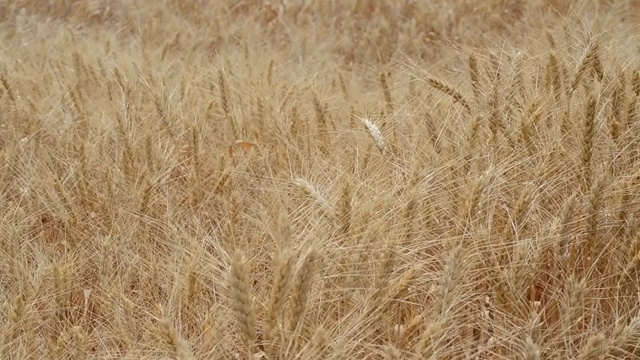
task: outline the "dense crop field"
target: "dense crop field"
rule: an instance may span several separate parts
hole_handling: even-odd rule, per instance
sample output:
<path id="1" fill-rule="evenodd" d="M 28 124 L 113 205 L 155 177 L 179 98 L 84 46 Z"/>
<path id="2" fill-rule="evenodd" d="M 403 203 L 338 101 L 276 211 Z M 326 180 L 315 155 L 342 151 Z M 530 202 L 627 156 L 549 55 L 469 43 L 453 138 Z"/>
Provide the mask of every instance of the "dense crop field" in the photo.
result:
<path id="1" fill-rule="evenodd" d="M 1 359 L 635 359 L 640 356 L 640 9 L 638 1 L 326 0 L 155 0 L 4 0 L 0 4 L 0 355 Z"/>

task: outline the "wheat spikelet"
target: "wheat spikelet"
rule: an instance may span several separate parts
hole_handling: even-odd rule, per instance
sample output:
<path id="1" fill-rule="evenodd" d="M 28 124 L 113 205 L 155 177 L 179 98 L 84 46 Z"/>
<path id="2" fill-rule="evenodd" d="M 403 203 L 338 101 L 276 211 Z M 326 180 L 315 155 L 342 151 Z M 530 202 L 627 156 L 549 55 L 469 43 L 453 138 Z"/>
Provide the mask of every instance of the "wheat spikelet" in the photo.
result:
<path id="1" fill-rule="evenodd" d="M 540 346 L 536 344 L 530 336 L 528 336 L 525 343 L 524 355 L 524 359 L 527 360 L 540 360 L 541 358 L 541 351 Z"/>
<path id="2" fill-rule="evenodd" d="M 346 82 L 341 72 L 338 74 L 340 85 L 341 90 L 345 98 L 346 101 L 350 100 L 350 94 L 348 90 Z"/>
<path id="3" fill-rule="evenodd" d="M 219 89 L 220 103 L 225 115 L 229 121 L 233 122 L 231 118 L 231 108 L 229 96 L 229 92 L 227 84 L 223 70 L 219 68 L 218 75 L 218 85 Z M 234 133 L 238 136 L 237 130 L 234 129 Z"/>
<path id="4" fill-rule="evenodd" d="M 547 74 L 546 75 L 546 80 L 547 86 L 554 90 L 556 94 L 560 94 L 562 87 L 562 83 L 560 69 L 556 53 L 552 51 L 549 56 L 548 64 L 546 70 Z"/>
<path id="5" fill-rule="evenodd" d="M 366 118 L 360 120 L 365 127 L 376 144 L 376 145 L 382 154 L 385 154 L 386 150 L 385 142 L 381 132 L 376 124 L 370 120 Z"/>
<path id="6" fill-rule="evenodd" d="M 623 281 L 633 280 L 637 275 L 638 271 L 638 267 L 640 264 L 640 252 L 637 252 L 625 265 L 620 275 L 620 279 L 618 282 L 618 286 L 621 290 L 623 286 Z"/>
<path id="7" fill-rule="evenodd" d="M 329 135 L 329 120 L 327 106 L 323 106 L 317 94 L 313 94 L 313 103 L 314 111 L 316 115 L 316 120 L 318 124 L 318 128 L 317 129 L 319 138 L 322 140 L 320 147 L 321 152 L 325 155 L 327 155 L 331 146 L 331 143 Z"/>
<path id="8" fill-rule="evenodd" d="M 582 315 L 585 310 L 583 304 L 586 287 L 586 282 L 584 280 L 578 280 L 574 277 L 569 277 L 566 283 L 565 290 L 565 298 L 563 302 L 562 320 L 563 332 L 564 336 L 569 336 L 577 324 L 582 319 Z"/>
<path id="9" fill-rule="evenodd" d="M 353 193 L 352 185 L 351 181 L 348 176 L 344 176 L 343 181 L 344 185 L 341 192 L 340 205 L 339 213 L 338 217 L 340 225 L 340 232 L 345 238 L 349 238 L 351 228 L 352 224 L 352 199 Z"/>
<path id="10" fill-rule="evenodd" d="M 474 54 L 470 53 L 468 61 L 469 67 L 469 73 L 473 91 L 473 93 L 477 103 L 481 102 L 480 101 L 480 77 L 477 60 Z"/>
<path id="11" fill-rule="evenodd" d="M 277 326 L 277 322 L 283 310 L 290 286 L 290 282 L 292 275 L 292 270 L 294 259 L 293 252 L 288 249 L 284 249 L 279 255 L 276 261 L 276 270 L 273 278 L 271 294 L 266 317 L 268 339 L 273 331 Z"/>
<path id="12" fill-rule="evenodd" d="M 89 350 L 89 337 L 86 331 L 80 326 L 74 326 L 71 331 L 75 345 L 75 355 L 79 358 L 86 358 Z"/>
<path id="13" fill-rule="evenodd" d="M 533 103 L 529 108 L 526 115 L 521 118 L 520 128 L 519 132 L 520 138 L 527 150 L 530 154 L 534 152 L 535 144 L 533 138 L 533 130 L 538 122 L 541 114 L 537 110 L 537 104 Z"/>
<path id="14" fill-rule="evenodd" d="M 496 82 L 493 88 L 489 102 L 490 113 L 489 118 L 489 127 L 491 131 L 493 144 L 496 145 L 497 143 L 499 134 L 502 127 L 502 122 L 500 104 L 499 94 L 498 87 L 498 83 Z"/>
<path id="15" fill-rule="evenodd" d="M 403 214 L 403 221 L 405 225 L 404 233 L 406 241 L 410 241 L 413 234 L 414 218 L 415 220 L 418 204 L 418 198 L 417 191 L 413 190 L 408 196 L 408 200 L 404 209 Z"/>
<path id="16" fill-rule="evenodd" d="M 385 299 L 389 300 L 401 298 L 407 291 L 412 285 L 419 276 L 421 274 L 419 266 L 414 266 L 405 271 L 398 279 L 392 282 L 388 289 Z"/>
<path id="17" fill-rule="evenodd" d="M 454 299 L 455 299 L 456 295 L 455 291 L 458 284 L 461 270 L 460 268 L 463 261 L 463 250 L 461 245 L 459 245 L 449 251 L 440 283 L 438 287 L 436 301 L 433 307 L 433 313 L 437 316 L 445 317 L 449 311 Z"/>
<path id="18" fill-rule="evenodd" d="M 509 83 L 505 100 L 507 104 L 507 115 L 510 119 L 515 117 L 514 113 L 515 109 L 521 109 L 523 105 L 523 101 L 527 96 L 528 91 L 527 91 L 523 73 L 524 59 L 524 53 L 519 51 L 511 57 L 510 66 Z"/>
<path id="19" fill-rule="evenodd" d="M 244 256 L 240 251 L 236 251 L 233 255 L 230 268 L 228 284 L 230 292 L 230 301 L 232 302 L 241 336 L 248 356 L 254 354 L 256 338 L 256 318 L 251 298 L 252 299 L 249 281 L 249 273 L 245 263 Z"/>
<path id="20" fill-rule="evenodd" d="M 608 340 L 603 333 L 598 333 L 598 334 L 591 336 L 580 352 L 578 358 L 580 360 L 597 359 L 604 355 L 608 352 L 609 348 Z"/>
<path id="21" fill-rule="evenodd" d="M 469 150 L 473 150 L 479 132 L 482 119 L 480 115 L 476 115 L 472 120 L 470 127 L 469 133 L 467 137 L 467 144 L 469 148 Z"/>
<path id="22" fill-rule="evenodd" d="M 379 78 L 383 92 L 384 97 L 387 105 L 387 113 L 390 114 L 390 115 L 394 113 L 393 103 L 391 95 L 391 92 L 389 87 L 388 80 L 390 73 L 387 73 L 383 72 L 379 74 Z"/>
<path id="23" fill-rule="evenodd" d="M 303 189 L 315 202 L 318 206 L 324 215 L 328 217 L 331 221 L 335 221 L 337 217 L 333 208 L 322 193 L 312 184 L 308 181 L 300 177 L 295 177 L 294 182 L 297 186 Z"/>
<path id="24" fill-rule="evenodd" d="M 383 349 L 383 355 L 385 360 L 398 360 L 402 359 L 401 355 L 402 355 L 400 351 L 395 347 L 392 345 L 384 345 L 382 351 Z"/>
<path id="25" fill-rule="evenodd" d="M 165 341 L 169 346 L 170 353 L 171 357 L 177 360 L 195 360 L 195 358 L 192 354 L 187 344 L 179 335 L 176 331 L 172 324 L 170 318 L 165 317 L 159 320 L 159 324 L 163 337 Z"/>
<path id="26" fill-rule="evenodd" d="M 311 248 L 307 253 L 303 259 L 303 261 L 295 275 L 291 288 L 291 296 L 290 300 L 291 306 L 291 312 L 288 325 L 288 329 L 292 332 L 298 329 L 302 322 L 304 313 L 307 306 L 307 300 L 312 284 L 311 280 L 315 269 L 316 262 L 319 256 L 317 251 Z"/>
<path id="27" fill-rule="evenodd" d="M 611 114 L 609 117 L 610 134 L 613 141 L 617 143 L 621 133 L 625 131 L 627 126 L 625 119 L 623 116 L 623 111 L 627 108 L 626 83 L 624 72 L 619 71 L 617 75 L 617 80 L 612 94 L 611 109 Z"/>
<path id="28" fill-rule="evenodd" d="M 392 274 L 396 266 L 397 258 L 395 244 L 391 240 L 387 240 L 384 245 L 381 251 L 381 257 L 379 262 L 379 266 L 374 283 L 374 290 L 367 302 L 368 306 L 368 310 L 366 313 L 370 316 L 375 312 L 381 309 L 382 306 L 388 298 L 385 296 L 389 290 Z"/>
<path id="29" fill-rule="evenodd" d="M 640 251 L 640 231 L 636 231 L 629 244 L 628 248 L 625 253 L 627 257 L 627 261 L 632 261 Z"/>
<path id="30" fill-rule="evenodd" d="M 20 331 L 21 321 L 24 319 L 26 310 L 26 302 L 24 294 L 19 294 L 13 298 L 12 302 L 9 316 L 14 329 L 10 332 L 10 336 L 4 341 L 13 341 L 19 335 Z"/>
<path id="31" fill-rule="evenodd" d="M 585 52 L 575 73 L 570 89 L 570 94 L 573 94 L 587 70 L 594 66 L 594 60 L 598 57 L 599 41 L 598 39 L 592 39 L 589 44 Z"/>
<path id="32" fill-rule="evenodd" d="M 464 219 L 472 219 L 475 215 L 483 193 L 485 190 L 491 183 L 494 179 L 495 173 L 491 170 L 489 170 L 478 179 L 464 198 L 463 205 L 461 209 L 460 214 Z"/>
<path id="33" fill-rule="evenodd" d="M 557 232 L 559 240 L 559 249 L 561 257 L 567 258 L 569 254 L 569 245 L 570 238 L 567 233 L 568 233 L 569 227 L 577 197 L 577 195 L 573 193 L 566 201 L 563 207 L 558 220 L 558 225 Z"/>
<path id="34" fill-rule="evenodd" d="M 496 53 L 493 51 L 489 53 L 489 60 L 484 68 L 486 72 L 494 83 L 496 83 L 496 86 L 501 82 L 502 78 L 501 67 L 500 69 L 501 62 Z"/>
<path id="35" fill-rule="evenodd" d="M 581 159 L 584 177 L 587 186 L 590 186 L 592 177 L 592 173 L 591 160 L 593 155 L 595 134 L 595 122 L 597 102 L 597 98 L 592 94 L 588 97 L 586 112 L 584 120 L 582 138 L 582 146 Z"/>
<path id="36" fill-rule="evenodd" d="M 534 191 L 532 186 L 526 186 L 521 192 L 513 209 L 513 215 L 512 217 L 513 225 L 509 226 L 505 229 L 504 242 L 508 244 L 513 240 L 513 237 L 520 228 L 526 216 L 526 214 L 531 205 L 532 199 L 533 201 Z"/>
<path id="37" fill-rule="evenodd" d="M 351 305 L 351 303 L 355 301 L 356 290 L 354 289 L 360 276 L 360 272 L 364 271 L 367 267 L 367 261 L 370 256 L 370 245 L 375 244 L 378 240 L 381 230 L 384 225 L 383 221 L 379 220 L 377 221 L 373 220 L 371 225 L 367 225 L 366 232 L 359 238 L 354 251 L 350 254 L 348 262 L 349 265 L 344 287 L 346 291 L 344 298 L 345 303 Z M 368 223 L 369 219 L 365 219 L 364 223 Z"/>
<path id="38" fill-rule="evenodd" d="M 637 124 L 638 114 L 638 98 L 640 98 L 636 95 L 631 95 L 631 98 L 627 103 L 626 113 L 626 117 L 625 122 L 627 127 L 632 127 Z"/>
<path id="39" fill-rule="evenodd" d="M 454 101 L 464 107 L 467 111 L 471 112 L 471 108 L 469 104 L 463 95 L 456 89 L 452 86 L 441 80 L 431 76 L 427 75 L 426 82 L 435 89 L 440 91 L 450 96 Z"/>
<path id="40" fill-rule="evenodd" d="M 640 95 L 640 71 L 638 70 L 633 70 L 632 74 L 631 87 L 632 87 L 633 93 L 636 97 Z"/>
<path id="41" fill-rule="evenodd" d="M 637 345 L 640 340 L 640 317 L 634 317 L 627 325 L 619 324 L 613 332 L 611 338 L 609 350 L 609 355 L 618 358 L 623 358 L 625 355 L 632 354 L 638 355 L 639 350 Z"/>
<path id="42" fill-rule="evenodd" d="M 311 348 L 308 354 L 309 358 L 316 359 L 321 359 L 326 358 L 329 351 L 328 342 L 329 338 L 326 329 L 322 327 L 318 327 L 315 331 L 311 340 Z"/>
<path id="43" fill-rule="evenodd" d="M 445 331 L 446 321 L 442 319 L 427 324 L 416 347 L 415 353 L 416 353 L 415 359 L 429 359 L 436 356 L 440 343 Z"/>

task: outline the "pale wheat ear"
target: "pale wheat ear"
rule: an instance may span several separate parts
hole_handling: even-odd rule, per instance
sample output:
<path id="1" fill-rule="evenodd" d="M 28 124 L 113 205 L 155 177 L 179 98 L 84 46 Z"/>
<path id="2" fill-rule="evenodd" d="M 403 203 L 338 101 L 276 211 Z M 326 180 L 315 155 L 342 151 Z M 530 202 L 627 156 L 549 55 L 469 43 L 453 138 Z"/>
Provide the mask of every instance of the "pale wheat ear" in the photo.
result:
<path id="1" fill-rule="evenodd" d="M 303 190 L 312 198 L 325 216 L 327 216 L 333 222 L 336 218 L 336 214 L 334 209 L 327 199 L 317 187 L 307 180 L 301 177 L 294 177 L 294 184 Z"/>
<path id="2" fill-rule="evenodd" d="M 378 126 L 366 117 L 360 120 L 367 130 L 368 130 L 369 134 L 382 154 L 385 154 L 387 150 L 385 143 L 384 138 Z"/>

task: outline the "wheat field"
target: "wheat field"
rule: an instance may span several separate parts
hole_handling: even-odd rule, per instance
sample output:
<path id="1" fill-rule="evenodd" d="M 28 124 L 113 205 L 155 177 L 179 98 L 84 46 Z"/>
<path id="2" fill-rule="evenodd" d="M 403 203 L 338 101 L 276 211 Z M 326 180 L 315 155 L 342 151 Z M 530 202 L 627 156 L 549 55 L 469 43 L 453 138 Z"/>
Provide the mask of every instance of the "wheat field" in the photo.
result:
<path id="1" fill-rule="evenodd" d="M 328 0 L 324 1 L 140 0 L 7 0 L 0 2 L 0 359 L 640 359 L 640 45 L 640 4 L 635 1 Z"/>

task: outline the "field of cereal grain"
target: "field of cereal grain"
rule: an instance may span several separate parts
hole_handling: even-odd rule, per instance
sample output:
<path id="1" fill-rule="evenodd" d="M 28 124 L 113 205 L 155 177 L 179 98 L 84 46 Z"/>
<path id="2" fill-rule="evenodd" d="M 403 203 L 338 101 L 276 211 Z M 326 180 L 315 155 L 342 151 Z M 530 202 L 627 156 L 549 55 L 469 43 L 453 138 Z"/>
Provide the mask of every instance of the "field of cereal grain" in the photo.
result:
<path id="1" fill-rule="evenodd" d="M 640 359 L 640 45 L 640 7 L 636 1 L 362 0 L 157 0 L 4 0 L 0 6 L 0 359 L 479 359 Z"/>

